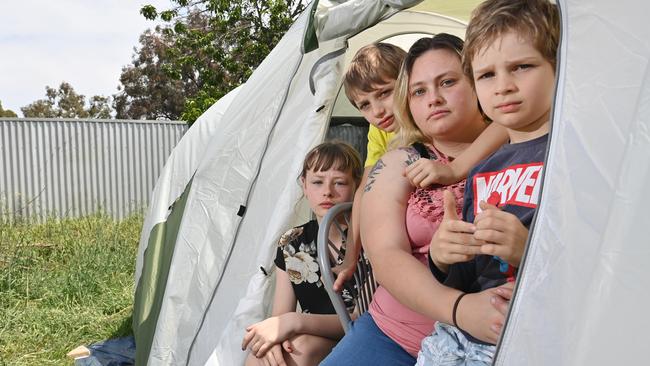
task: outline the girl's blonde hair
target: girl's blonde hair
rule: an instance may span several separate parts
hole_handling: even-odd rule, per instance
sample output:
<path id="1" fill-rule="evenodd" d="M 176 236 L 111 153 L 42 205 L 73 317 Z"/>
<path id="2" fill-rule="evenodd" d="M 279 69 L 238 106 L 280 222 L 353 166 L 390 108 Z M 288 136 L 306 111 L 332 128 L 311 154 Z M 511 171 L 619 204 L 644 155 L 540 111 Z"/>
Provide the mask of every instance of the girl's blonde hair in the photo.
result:
<path id="1" fill-rule="evenodd" d="M 350 145 L 344 142 L 335 140 L 321 143 L 309 151 L 304 160 L 302 170 L 299 177 L 305 179 L 307 171 L 312 170 L 315 172 L 326 171 L 330 169 L 334 169 L 343 172 L 350 172 L 357 188 L 360 184 L 363 170 L 359 153 Z"/>
<path id="2" fill-rule="evenodd" d="M 394 113 L 395 119 L 399 127 L 397 134 L 390 144 L 390 148 L 396 148 L 409 146 L 416 142 L 429 142 L 426 136 L 423 135 L 413 119 L 409 106 L 409 81 L 414 63 L 421 55 L 431 50 L 448 50 L 458 55 L 459 63 L 461 60 L 461 56 L 463 48 L 463 41 L 459 38 L 453 35 L 444 33 L 440 33 L 432 37 L 421 38 L 411 46 L 403 63 L 397 80 L 393 98 L 394 104 Z"/>

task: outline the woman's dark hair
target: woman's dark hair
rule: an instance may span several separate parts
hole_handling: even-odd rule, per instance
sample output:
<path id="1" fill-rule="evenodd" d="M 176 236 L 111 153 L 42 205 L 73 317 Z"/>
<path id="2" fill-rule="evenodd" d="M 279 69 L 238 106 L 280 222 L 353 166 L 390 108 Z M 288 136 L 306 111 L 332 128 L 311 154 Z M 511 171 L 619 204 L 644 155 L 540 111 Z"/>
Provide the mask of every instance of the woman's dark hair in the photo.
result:
<path id="1" fill-rule="evenodd" d="M 406 75 L 410 75 L 415 61 L 418 58 L 423 54 L 431 50 L 436 50 L 445 49 L 456 53 L 461 61 L 462 57 L 463 45 L 464 43 L 462 39 L 453 35 L 445 33 L 440 33 L 434 36 L 422 38 L 415 42 L 410 48 L 403 62 L 403 72 L 405 71 Z"/>

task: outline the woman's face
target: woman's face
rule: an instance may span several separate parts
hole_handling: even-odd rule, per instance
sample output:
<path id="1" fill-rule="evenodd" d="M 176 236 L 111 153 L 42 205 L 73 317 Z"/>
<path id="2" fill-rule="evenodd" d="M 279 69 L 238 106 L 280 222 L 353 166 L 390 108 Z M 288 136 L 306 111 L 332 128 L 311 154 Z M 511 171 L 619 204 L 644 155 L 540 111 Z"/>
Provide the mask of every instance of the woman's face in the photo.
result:
<path id="1" fill-rule="evenodd" d="M 415 123 L 421 132 L 430 139 L 455 141 L 463 134 L 463 128 L 476 121 L 480 116 L 476 95 L 468 80 L 463 74 L 459 56 L 454 52 L 444 49 L 427 51 L 415 60 L 409 77 L 408 92 L 409 107 Z"/>

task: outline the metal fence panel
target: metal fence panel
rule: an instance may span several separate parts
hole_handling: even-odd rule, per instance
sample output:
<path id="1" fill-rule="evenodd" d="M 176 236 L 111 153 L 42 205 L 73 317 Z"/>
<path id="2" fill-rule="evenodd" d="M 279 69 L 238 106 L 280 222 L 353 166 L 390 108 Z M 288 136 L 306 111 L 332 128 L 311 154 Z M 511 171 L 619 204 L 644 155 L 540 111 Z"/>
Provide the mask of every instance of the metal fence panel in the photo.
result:
<path id="1" fill-rule="evenodd" d="M 73 217 L 86 215 L 102 211 L 117 219 L 121 219 L 133 212 L 146 207 L 158 176 L 168 156 L 187 129 L 185 122 L 169 121 L 111 120 L 52 119 L 27 119 L 9 118 L 0 120 L 0 216 L 11 220 L 19 218 L 41 221 L 49 217 Z"/>

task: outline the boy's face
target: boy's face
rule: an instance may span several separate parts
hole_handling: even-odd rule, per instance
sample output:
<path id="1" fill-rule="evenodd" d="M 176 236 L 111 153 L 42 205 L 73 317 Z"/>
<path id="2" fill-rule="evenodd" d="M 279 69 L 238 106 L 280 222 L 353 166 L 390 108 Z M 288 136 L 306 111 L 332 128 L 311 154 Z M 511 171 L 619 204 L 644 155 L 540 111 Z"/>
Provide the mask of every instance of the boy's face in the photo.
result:
<path id="1" fill-rule="evenodd" d="M 393 115 L 393 93 L 395 85 L 395 79 L 384 84 L 374 85 L 372 90 L 368 92 L 360 91 L 356 91 L 354 99 L 354 103 L 366 120 L 371 124 L 378 128 L 387 132 L 393 132 L 396 128 Z"/>
<path id="2" fill-rule="evenodd" d="M 528 140 L 548 131 L 548 124 L 554 91 L 554 70 L 552 66 L 533 45 L 529 39 L 520 37 L 515 33 L 511 31 L 497 38 L 489 47 L 479 50 L 472 60 L 473 75 L 477 94 L 484 112 L 495 122 L 507 128 L 510 133 L 511 142 L 519 142 Z"/>

